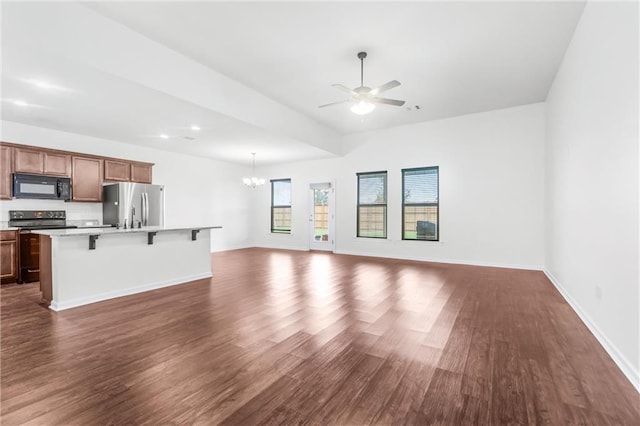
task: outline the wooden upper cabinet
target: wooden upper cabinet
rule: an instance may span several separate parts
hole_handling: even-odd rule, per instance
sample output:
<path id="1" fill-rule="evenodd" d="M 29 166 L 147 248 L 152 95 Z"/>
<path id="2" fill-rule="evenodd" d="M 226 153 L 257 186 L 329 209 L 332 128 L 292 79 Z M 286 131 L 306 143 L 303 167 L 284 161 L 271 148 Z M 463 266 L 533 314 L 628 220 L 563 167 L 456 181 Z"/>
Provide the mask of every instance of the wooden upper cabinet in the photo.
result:
<path id="1" fill-rule="evenodd" d="M 0 199 L 12 199 L 12 163 L 12 148 L 5 146 L 0 146 Z"/>
<path id="2" fill-rule="evenodd" d="M 131 163 L 131 181 L 135 182 L 152 184 L 152 164 L 138 163 Z"/>
<path id="3" fill-rule="evenodd" d="M 72 201 L 98 202 L 102 202 L 103 163 L 103 159 L 88 157 L 72 156 Z"/>
<path id="4" fill-rule="evenodd" d="M 104 159 L 104 181 L 131 181 L 131 163 L 129 162 L 113 160 L 109 159 Z"/>
<path id="5" fill-rule="evenodd" d="M 70 177 L 71 175 L 71 156 L 66 154 L 54 153 L 45 151 L 43 154 L 44 158 L 43 169 L 45 174 L 50 175 Z"/>
<path id="6" fill-rule="evenodd" d="M 27 173 L 71 177 L 71 155 L 40 149 L 14 148 L 14 172 Z"/>
<path id="7" fill-rule="evenodd" d="M 70 177 L 72 181 L 72 201 L 100 202 L 102 198 L 102 181 L 113 182 L 129 182 L 152 183 L 152 163 L 137 162 L 124 159 L 110 158 L 53 149 L 3 142 L 0 146 L 0 199 L 12 199 L 12 172 L 45 175 Z"/>
<path id="8" fill-rule="evenodd" d="M 18 148 L 14 148 L 14 172 L 21 173 L 43 174 L 44 170 L 44 155 L 43 151 L 36 149 Z"/>

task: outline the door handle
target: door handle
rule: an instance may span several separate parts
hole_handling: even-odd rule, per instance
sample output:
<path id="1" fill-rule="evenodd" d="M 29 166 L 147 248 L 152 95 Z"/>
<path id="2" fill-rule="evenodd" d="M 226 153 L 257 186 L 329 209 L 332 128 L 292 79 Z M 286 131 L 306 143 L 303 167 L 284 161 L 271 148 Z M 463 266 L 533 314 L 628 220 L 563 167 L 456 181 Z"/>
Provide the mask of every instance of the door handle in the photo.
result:
<path id="1" fill-rule="evenodd" d="M 149 209 L 148 199 L 148 195 L 145 191 L 143 194 L 144 213 L 143 216 L 144 225 L 147 226 L 148 226 Z"/>
<path id="2" fill-rule="evenodd" d="M 141 214 L 140 221 L 144 227 L 146 225 L 145 220 L 145 194 L 143 191 L 141 194 Z"/>

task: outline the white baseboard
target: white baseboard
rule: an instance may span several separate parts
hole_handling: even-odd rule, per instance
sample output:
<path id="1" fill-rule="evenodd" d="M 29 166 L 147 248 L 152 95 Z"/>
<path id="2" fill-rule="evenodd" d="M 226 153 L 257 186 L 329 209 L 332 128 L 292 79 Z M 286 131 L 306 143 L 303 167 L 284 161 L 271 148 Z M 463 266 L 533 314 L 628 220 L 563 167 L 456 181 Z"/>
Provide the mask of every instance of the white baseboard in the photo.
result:
<path id="1" fill-rule="evenodd" d="M 346 250 L 334 250 L 333 253 L 347 255 L 384 258 L 415 261 L 466 265 L 491 267 L 528 270 L 543 271 L 542 265 L 528 265 L 488 262 L 450 259 L 436 258 L 427 258 L 415 256 L 402 256 L 386 255 L 378 253 Z M 284 250 L 309 251 L 309 247 L 278 245 L 271 245 L 262 244 L 253 246 L 257 248 L 278 249 Z"/>
<path id="2" fill-rule="evenodd" d="M 385 255 L 377 253 L 370 253 L 357 251 L 339 250 L 334 253 L 348 255 L 372 257 L 389 258 L 393 259 L 417 261 L 427 262 L 455 264 L 491 267 L 529 270 L 542 271 L 543 267 L 539 265 L 528 265 L 514 264 L 489 262 L 465 260 L 434 258 L 427 258 L 415 256 L 401 256 Z"/>
<path id="3" fill-rule="evenodd" d="M 622 372 L 636 389 L 640 394 L 640 374 L 618 349 L 606 336 L 589 316 L 563 287 L 560 283 L 548 270 L 544 269 L 543 271 L 565 300 L 572 308 L 581 320 L 595 337 L 619 368 Z"/>
<path id="4" fill-rule="evenodd" d="M 271 245 L 261 244 L 259 245 L 258 245 L 253 246 L 257 248 L 278 249 L 284 250 L 305 251 L 309 251 L 309 247 L 302 247 L 298 245 L 293 245 L 289 246 L 285 245 Z"/>
<path id="5" fill-rule="evenodd" d="M 136 287 L 102 293 L 95 295 L 70 300 L 57 303 L 53 300 L 49 306 L 50 310 L 59 311 L 97 302 L 130 295 L 170 286 L 181 284 L 212 277 L 212 272 L 204 273 L 181 277 L 159 282 L 151 283 Z"/>
<path id="6" fill-rule="evenodd" d="M 228 251 L 244 249 L 254 247 L 253 245 L 241 244 L 243 245 L 235 245 L 227 246 L 223 248 L 214 248 L 210 249 L 210 252 L 213 253 Z"/>

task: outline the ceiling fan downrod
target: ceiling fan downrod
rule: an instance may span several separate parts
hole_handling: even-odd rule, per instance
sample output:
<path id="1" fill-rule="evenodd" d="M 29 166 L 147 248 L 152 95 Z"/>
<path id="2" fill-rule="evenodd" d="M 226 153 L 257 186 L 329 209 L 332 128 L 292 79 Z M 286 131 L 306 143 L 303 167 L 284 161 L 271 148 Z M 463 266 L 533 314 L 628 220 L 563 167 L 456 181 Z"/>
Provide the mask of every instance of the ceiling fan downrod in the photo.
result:
<path id="1" fill-rule="evenodd" d="M 367 53 L 365 52 L 359 52 L 357 55 L 361 62 L 361 87 L 363 87 L 363 60 L 367 57 Z"/>

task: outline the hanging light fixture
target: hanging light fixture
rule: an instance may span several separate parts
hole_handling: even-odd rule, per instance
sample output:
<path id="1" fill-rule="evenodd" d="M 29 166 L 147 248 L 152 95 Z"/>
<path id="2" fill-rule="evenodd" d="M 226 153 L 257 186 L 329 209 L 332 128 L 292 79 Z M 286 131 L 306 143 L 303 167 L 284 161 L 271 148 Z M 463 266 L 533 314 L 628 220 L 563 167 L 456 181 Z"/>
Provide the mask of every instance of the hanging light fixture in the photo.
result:
<path id="1" fill-rule="evenodd" d="M 252 173 L 252 177 L 250 178 L 244 178 L 243 180 L 244 184 L 252 188 L 254 188 L 258 186 L 264 185 L 266 181 L 264 178 L 258 178 L 256 177 L 255 168 L 255 160 L 256 152 L 252 153 L 253 159 Z"/>

